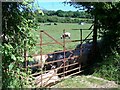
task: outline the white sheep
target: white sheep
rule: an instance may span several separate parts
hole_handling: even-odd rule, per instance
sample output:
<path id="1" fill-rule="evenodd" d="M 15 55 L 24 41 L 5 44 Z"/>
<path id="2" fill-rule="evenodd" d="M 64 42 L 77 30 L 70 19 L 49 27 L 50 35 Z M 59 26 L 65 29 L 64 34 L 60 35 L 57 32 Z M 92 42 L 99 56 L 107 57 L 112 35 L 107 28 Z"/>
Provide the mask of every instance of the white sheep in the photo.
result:
<path id="1" fill-rule="evenodd" d="M 71 34 L 72 33 L 66 32 L 61 35 L 61 39 L 64 38 L 68 37 L 70 40 Z"/>
<path id="2" fill-rule="evenodd" d="M 39 64 L 40 64 L 41 68 L 43 68 L 46 61 L 48 57 L 48 55 L 44 55 L 40 56 L 42 55 L 36 55 L 38 56 L 33 56 L 33 60 Z"/>

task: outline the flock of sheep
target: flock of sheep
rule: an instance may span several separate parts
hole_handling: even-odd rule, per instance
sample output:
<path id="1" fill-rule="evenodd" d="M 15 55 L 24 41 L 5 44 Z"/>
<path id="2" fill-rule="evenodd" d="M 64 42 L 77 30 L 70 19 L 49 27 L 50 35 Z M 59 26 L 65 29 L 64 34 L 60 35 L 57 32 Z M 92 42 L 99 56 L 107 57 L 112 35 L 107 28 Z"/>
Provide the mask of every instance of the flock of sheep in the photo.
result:
<path id="1" fill-rule="evenodd" d="M 41 55 L 35 56 L 33 56 L 33 61 L 27 61 L 27 65 L 31 66 L 32 65 L 39 64 L 39 66 L 35 66 L 31 67 L 32 73 L 34 73 L 38 71 L 38 69 L 42 68 L 42 69 L 46 71 L 47 70 L 49 70 L 61 67 L 62 65 L 63 67 L 64 59 L 65 58 L 67 58 L 67 60 L 65 60 L 65 64 L 68 65 L 73 64 L 77 62 L 81 65 L 81 64 L 83 65 L 87 64 L 88 57 L 91 51 L 92 43 L 84 43 L 86 44 L 82 44 L 82 50 L 81 48 L 81 44 L 78 44 L 74 50 L 69 51 L 65 51 L 65 54 L 64 51 L 60 50 L 54 51 L 54 53 L 50 54 L 42 55 L 42 58 Z M 73 65 L 75 66 L 71 66 L 65 69 L 67 69 L 68 70 L 73 69 L 78 66 Z M 61 73 L 63 72 L 63 68 L 59 68 L 61 69 L 57 69 L 57 73 Z M 60 77 L 62 76 L 60 75 L 59 75 Z M 82 56 L 81 54 L 82 51 Z M 51 62 L 53 63 L 48 63 Z M 62 61 L 59 61 L 60 60 Z"/>
<path id="2" fill-rule="evenodd" d="M 33 83 L 39 87 L 42 85 L 45 86 L 49 86 L 49 85 L 54 83 L 60 81 L 64 74 L 64 72 L 63 74 L 64 68 L 59 68 L 62 66 L 64 66 L 64 58 L 65 58 L 67 58 L 67 60 L 65 60 L 66 65 L 71 65 L 75 63 L 79 63 L 79 64 L 71 66 L 70 66 L 67 68 L 65 68 L 65 71 L 69 71 L 70 70 L 78 67 L 81 66 L 87 65 L 87 61 L 89 60 L 89 57 L 88 57 L 91 52 L 92 47 L 92 43 L 84 43 L 86 44 L 82 44 L 82 49 L 80 48 L 81 46 L 81 44 L 78 44 L 74 50 L 70 51 L 65 51 L 65 53 L 62 51 L 58 50 L 53 52 L 55 53 L 51 54 L 42 55 L 42 57 L 39 55 L 40 56 L 35 56 L 33 57 L 34 61 L 34 62 L 38 62 L 35 64 L 41 64 L 41 67 L 45 72 L 46 70 L 49 72 L 41 74 L 40 74 L 34 77 L 34 79 Z M 32 73 L 35 73 L 40 67 L 31 67 L 32 71 Z M 76 72 L 72 71 L 67 73 L 64 75 L 69 75 Z M 53 61 L 53 63 L 48 63 L 52 61 Z M 80 55 L 81 53 L 82 50 L 82 55 Z M 42 58 L 42 62 L 41 63 L 41 58 Z M 32 64 L 30 65 L 33 65 L 33 61 Z M 64 57 L 64 53 L 65 55 L 65 57 Z M 45 63 L 47 62 L 48 64 Z"/>
<path id="3" fill-rule="evenodd" d="M 30 68 L 32 72 L 33 73 L 37 72 L 41 67 L 43 70 L 49 70 L 57 68 L 61 66 L 63 66 L 64 60 L 64 58 L 67 58 L 67 60 L 65 60 L 65 64 L 68 65 L 78 62 L 80 64 L 86 64 L 88 59 L 88 55 L 89 55 L 91 51 L 92 43 L 84 43 L 86 44 L 82 44 L 82 49 L 81 48 L 81 44 L 77 45 L 75 49 L 70 51 L 65 51 L 65 52 L 58 50 L 53 52 L 55 53 L 51 54 L 42 55 L 42 56 L 40 55 L 31 57 L 34 59 L 31 61 L 27 60 L 27 66 L 31 66 Z M 68 37 L 69 39 L 71 38 L 71 34 L 68 32 L 66 32 L 61 35 L 61 39 Z M 63 72 L 63 68 L 59 69 L 58 68 L 57 73 L 59 73 Z M 69 70 L 75 68 L 75 66 L 72 66 L 68 68 L 66 69 Z M 46 64 L 46 62 L 50 62 L 53 61 L 59 61 L 57 62 L 55 62 Z M 32 66 L 36 64 L 39 64 L 39 66 Z M 25 66 L 25 61 L 23 66 L 24 68 Z M 82 55 L 81 56 L 81 52 L 82 50 Z M 3 35 L 0 36 L 3 37 Z M 60 61 L 57 60 L 62 60 Z"/>

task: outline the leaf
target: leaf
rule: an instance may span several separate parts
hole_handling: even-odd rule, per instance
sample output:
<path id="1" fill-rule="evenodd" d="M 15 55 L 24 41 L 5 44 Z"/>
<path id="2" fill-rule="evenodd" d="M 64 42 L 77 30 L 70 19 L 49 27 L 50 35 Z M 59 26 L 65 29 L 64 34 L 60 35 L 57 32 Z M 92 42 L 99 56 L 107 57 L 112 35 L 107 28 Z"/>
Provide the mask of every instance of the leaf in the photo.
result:
<path id="1" fill-rule="evenodd" d="M 5 55 L 9 54 L 8 53 L 6 49 L 5 51 Z"/>
<path id="2" fill-rule="evenodd" d="M 19 61 L 24 62 L 24 58 L 19 58 Z"/>
<path id="3" fill-rule="evenodd" d="M 26 5 L 28 4 L 27 1 L 23 1 L 23 4 Z"/>
<path id="4" fill-rule="evenodd" d="M 14 56 L 12 53 L 11 58 L 11 59 L 16 60 L 15 54 Z"/>
<path id="5" fill-rule="evenodd" d="M 29 61 L 34 61 L 33 58 L 29 57 L 28 58 Z"/>
<path id="6" fill-rule="evenodd" d="M 20 73 L 20 69 L 17 69 L 17 73 Z"/>
<path id="7" fill-rule="evenodd" d="M 27 74 L 23 72 L 22 73 L 23 76 L 27 76 Z"/>
<path id="8" fill-rule="evenodd" d="M 9 66 L 9 70 L 12 70 L 14 65 L 12 62 Z"/>

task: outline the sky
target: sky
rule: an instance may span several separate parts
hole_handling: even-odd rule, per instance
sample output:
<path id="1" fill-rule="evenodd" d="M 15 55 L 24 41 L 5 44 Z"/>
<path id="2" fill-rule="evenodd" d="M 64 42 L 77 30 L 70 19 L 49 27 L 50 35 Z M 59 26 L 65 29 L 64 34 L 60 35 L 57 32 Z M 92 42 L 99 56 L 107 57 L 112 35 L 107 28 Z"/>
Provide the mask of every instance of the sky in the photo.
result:
<path id="1" fill-rule="evenodd" d="M 68 0 L 35 0 L 35 2 L 38 6 L 39 5 L 40 8 L 43 9 L 47 10 L 51 10 L 58 11 L 56 10 L 70 11 L 76 11 L 79 10 L 74 7 L 69 5 L 70 4 L 65 4 L 62 2 L 66 1 L 70 1 Z"/>

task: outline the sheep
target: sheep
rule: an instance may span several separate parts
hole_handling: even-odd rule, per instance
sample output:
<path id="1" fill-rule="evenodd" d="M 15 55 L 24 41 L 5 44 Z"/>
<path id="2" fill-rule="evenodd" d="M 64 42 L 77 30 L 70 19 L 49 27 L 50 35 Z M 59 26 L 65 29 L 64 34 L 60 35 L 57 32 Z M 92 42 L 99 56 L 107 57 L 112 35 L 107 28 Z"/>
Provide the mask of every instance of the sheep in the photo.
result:
<path id="1" fill-rule="evenodd" d="M 38 56 L 33 56 L 33 60 L 39 64 L 39 63 L 42 69 L 44 67 L 44 65 L 48 57 L 48 55 L 42 55 L 42 56 L 41 55 L 38 55 Z M 41 61 L 43 61 L 41 62 Z M 42 59 L 42 60 L 41 60 Z"/>
<path id="2" fill-rule="evenodd" d="M 32 74 L 35 73 L 39 68 L 42 68 L 43 69 L 44 68 L 44 65 L 48 57 L 48 55 L 42 55 L 42 58 L 41 55 L 32 56 L 32 60 L 29 60 L 28 56 L 29 57 L 28 53 L 26 53 L 27 66 L 30 66 L 31 71 L 32 70 Z M 25 67 L 26 65 L 25 65 L 25 60 L 23 64 L 23 67 Z M 39 65 L 35 65 L 35 64 L 39 64 Z M 41 60 L 41 59 L 43 59 Z M 33 66 L 32 65 L 33 65 Z M 35 66 L 34 66 L 35 65 Z"/>
<path id="3" fill-rule="evenodd" d="M 70 57 L 68 60 L 69 64 L 79 63 L 77 65 L 71 66 L 67 69 L 70 70 L 80 66 L 81 69 L 82 67 L 88 65 L 89 55 L 91 52 L 92 47 L 92 43 L 84 43 L 86 44 L 82 44 L 82 49 L 81 48 L 81 44 L 78 44 L 74 50 L 71 52 L 74 52 L 70 54 L 69 53 Z M 69 74 L 73 73 L 75 71 L 68 73 Z M 81 56 L 81 52 L 82 50 L 82 55 Z M 72 55 L 71 56 L 71 54 L 72 54 Z"/>
<path id="4" fill-rule="evenodd" d="M 72 33 L 66 32 L 61 35 L 61 39 L 64 38 L 68 37 L 70 40 L 71 34 Z"/>
<path id="5" fill-rule="evenodd" d="M 42 78 L 41 77 L 41 75 L 38 76 L 34 78 L 35 80 L 34 79 L 34 84 L 38 86 L 36 87 L 40 87 L 42 83 L 42 85 L 45 86 L 47 86 L 53 83 L 55 83 L 55 82 L 60 80 L 57 74 L 57 70 L 55 68 L 54 70 L 50 70 L 48 73 L 44 74 L 42 74 Z M 41 78 L 42 80 L 42 81 L 41 83 Z"/>
<path id="6" fill-rule="evenodd" d="M 64 52 L 60 50 L 53 51 L 56 53 L 51 54 L 47 55 L 49 56 L 47 60 L 46 59 L 47 62 L 61 60 L 59 59 L 64 59 Z M 60 61 L 52 63 L 45 65 L 45 67 L 46 65 L 45 70 L 49 70 L 53 68 L 58 68 L 64 65 L 64 60 Z M 65 51 L 65 58 L 68 58 L 70 55 L 71 54 L 70 51 Z M 61 68 L 57 70 L 57 72 L 58 74 L 63 72 L 63 68 Z M 68 65 L 68 60 L 65 60 L 65 64 Z M 63 75 L 58 75 L 60 77 Z M 67 70 L 67 68 L 64 69 Z M 61 52 L 60 53 L 60 51 L 61 51 Z"/>
<path id="7" fill-rule="evenodd" d="M 79 53 L 78 54 L 79 56 L 81 52 L 80 51 L 82 51 L 82 57 L 81 55 L 78 59 L 78 62 L 82 64 L 83 65 L 87 65 L 88 63 L 87 64 L 88 60 L 88 57 L 91 52 L 93 44 L 89 42 L 90 43 L 86 42 L 88 43 L 82 44 L 82 49 L 80 48 L 81 44 L 78 44 L 75 49 L 76 52 L 78 49 Z"/>

